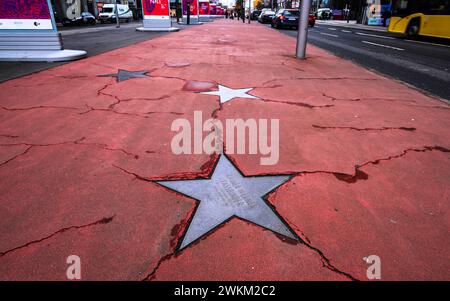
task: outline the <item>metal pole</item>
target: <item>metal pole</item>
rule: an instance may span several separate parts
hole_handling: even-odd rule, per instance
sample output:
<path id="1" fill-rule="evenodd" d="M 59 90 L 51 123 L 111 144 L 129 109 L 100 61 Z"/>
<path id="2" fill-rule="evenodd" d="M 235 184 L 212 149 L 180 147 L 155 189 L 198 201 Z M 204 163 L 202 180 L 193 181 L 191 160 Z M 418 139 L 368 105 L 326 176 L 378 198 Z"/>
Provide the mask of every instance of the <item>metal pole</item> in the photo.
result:
<path id="1" fill-rule="evenodd" d="M 311 0 L 302 0 L 301 2 L 300 15 L 298 27 L 297 45 L 296 50 L 296 57 L 300 59 L 305 59 L 306 57 L 306 47 L 308 31 L 309 21 L 308 23 L 310 9 L 311 5 Z"/>
<path id="2" fill-rule="evenodd" d="M 251 0 L 249 0 L 249 4 L 248 9 L 249 7 L 249 13 L 248 24 L 252 23 L 251 22 L 250 20 L 251 10 Z"/>
<path id="3" fill-rule="evenodd" d="M 117 0 L 115 0 L 115 4 L 114 8 L 115 7 L 116 23 L 116 28 L 120 28 L 119 15 L 118 13 Z"/>
<path id="4" fill-rule="evenodd" d="M 187 25 L 190 25 L 190 0 L 187 0 L 187 6 L 186 4 L 187 8 Z"/>

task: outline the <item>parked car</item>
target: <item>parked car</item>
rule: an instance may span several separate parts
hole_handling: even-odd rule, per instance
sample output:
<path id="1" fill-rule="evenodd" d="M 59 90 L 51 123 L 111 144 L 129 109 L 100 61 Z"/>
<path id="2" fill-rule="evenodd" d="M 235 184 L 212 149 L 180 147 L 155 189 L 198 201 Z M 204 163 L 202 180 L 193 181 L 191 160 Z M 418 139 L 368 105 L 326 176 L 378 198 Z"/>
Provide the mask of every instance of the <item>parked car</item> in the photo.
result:
<path id="1" fill-rule="evenodd" d="M 258 20 L 258 18 L 262 11 L 260 10 L 253 10 L 250 16 L 250 19 L 253 20 Z"/>
<path id="2" fill-rule="evenodd" d="M 277 29 L 288 28 L 293 28 L 298 29 L 298 25 L 300 14 L 299 10 L 295 9 L 280 9 L 276 14 L 272 21 L 271 26 L 277 28 Z M 316 18 L 313 14 L 310 14 L 309 17 L 308 22 L 309 26 L 314 27 Z"/>
<path id="3" fill-rule="evenodd" d="M 62 24 L 63 26 L 78 25 L 85 25 L 87 24 L 94 25 L 96 24 L 96 20 L 94 16 L 91 13 L 87 12 L 82 12 L 80 16 L 72 19 L 65 18 L 67 19 L 62 20 Z"/>
<path id="4" fill-rule="evenodd" d="M 116 22 L 116 17 L 115 4 L 104 4 L 102 8 L 102 11 L 99 13 L 98 18 L 101 23 L 112 22 Z M 132 11 L 129 9 L 128 5 L 117 4 L 117 8 L 119 20 L 120 21 L 124 20 L 124 21 L 128 22 L 132 21 L 133 17 Z"/>
<path id="5" fill-rule="evenodd" d="M 258 18 L 258 20 L 259 22 L 264 24 L 267 23 L 271 23 L 273 18 L 275 15 L 276 14 L 272 11 L 266 10 L 267 11 L 263 11 Z"/>

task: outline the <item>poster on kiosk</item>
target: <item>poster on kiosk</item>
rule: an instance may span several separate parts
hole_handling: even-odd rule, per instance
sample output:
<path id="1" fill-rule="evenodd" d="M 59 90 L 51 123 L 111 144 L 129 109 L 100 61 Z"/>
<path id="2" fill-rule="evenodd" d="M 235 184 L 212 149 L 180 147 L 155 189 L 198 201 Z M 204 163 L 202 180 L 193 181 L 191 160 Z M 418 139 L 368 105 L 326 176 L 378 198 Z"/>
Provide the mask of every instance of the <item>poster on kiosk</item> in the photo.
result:
<path id="1" fill-rule="evenodd" d="M 56 28 L 52 18 L 49 6 L 46 0 L 31 0 L 27 1 L 13 0 L 0 0 L 0 30 L 17 30 L 50 31 L 56 31 Z"/>
<path id="2" fill-rule="evenodd" d="M 180 29 L 172 27 L 170 16 L 169 0 L 142 0 L 143 22 L 143 26 L 135 29 L 138 31 L 176 31 Z"/>
<path id="3" fill-rule="evenodd" d="M 212 21 L 210 18 L 210 1 L 208 0 L 199 0 L 199 17 L 200 21 Z"/>
<path id="4" fill-rule="evenodd" d="M 217 13 L 217 5 L 214 3 L 210 3 L 210 14 L 212 17 L 216 17 Z"/>
<path id="5" fill-rule="evenodd" d="M 50 0 L 0 0 L 0 61 L 45 61 L 49 62 L 74 60 L 86 56 L 86 52 L 77 50 L 68 50 L 64 49 L 61 37 L 57 30 L 52 8 Z"/>
<path id="6" fill-rule="evenodd" d="M 190 25 L 195 25 L 204 24 L 201 22 L 199 22 L 199 13 L 198 6 L 199 8 L 198 1 L 199 0 L 181 0 L 183 1 L 182 6 L 182 14 L 183 12 L 182 22 L 183 24 L 187 24 L 187 13 L 188 1 L 190 4 Z"/>

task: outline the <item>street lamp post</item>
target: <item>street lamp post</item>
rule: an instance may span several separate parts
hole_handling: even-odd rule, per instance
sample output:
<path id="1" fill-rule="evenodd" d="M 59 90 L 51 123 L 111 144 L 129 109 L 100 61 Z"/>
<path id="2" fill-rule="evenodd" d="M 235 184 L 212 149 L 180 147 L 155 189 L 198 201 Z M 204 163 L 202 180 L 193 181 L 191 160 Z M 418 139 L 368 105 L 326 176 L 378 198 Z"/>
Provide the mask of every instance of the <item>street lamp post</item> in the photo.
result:
<path id="1" fill-rule="evenodd" d="M 115 0 L 115 4 L 114 7 L 115 11 L 116 23 L 116 28 L 120 28 L 119 15 L 118 13 L 117 0 Z"/>
<path id="2" fill-rule="evenodd" d="M 186 4 L 187 14 L 187 25 L 190 25 L 190 5 L 191 5 L 189 0 L 188 0 Z"/>
<path id="3" fill-rule="evenodd" d="M 249 1 L 249 7 L 248 5 L 249 10 L 248 13 L 249 11 L 248 20 L 248 24 L 252 23 L 251 22 L 250 20 L 251 12 L 251 0 L 247 0 Z"/>
<path id="4" fill-rule="evenodd" d="M 300 15 L 298 27 L 297 45 L 296 50 L 296 57 L 300 59 L 305 59 L 306 57 L 306 47 L 308 31 L 309 15 L 311 4 L 311 0 L 302 0 L 301 3 Z"/>

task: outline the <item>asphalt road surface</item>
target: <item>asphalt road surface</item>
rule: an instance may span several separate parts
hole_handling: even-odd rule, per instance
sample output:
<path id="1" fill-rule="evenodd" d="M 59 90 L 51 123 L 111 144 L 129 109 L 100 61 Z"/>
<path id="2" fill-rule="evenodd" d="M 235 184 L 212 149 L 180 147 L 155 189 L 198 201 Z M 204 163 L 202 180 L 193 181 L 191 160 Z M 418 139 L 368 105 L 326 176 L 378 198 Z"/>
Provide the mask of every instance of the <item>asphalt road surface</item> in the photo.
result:
<path id="1" fill-rule="evenodd" d="M 340 57 L 351 60 L 358 64 L 388 76 L 402 81 L 434 95 L 450 100 L 450 45 L 442 41 L 418 40 L 411 40 L 398 38 L 387 32 L 379 32 L 331 25 L 319 24 L 309 30 L 308 42 L 328 51 Z M 284 29 L 280 31 L 293 37 L 297 37 L 297 30 Z"/>
<path id="2" fill-rule="evenodd" d="M 120 28 L 116 28 L 116 24 L 98 24 L 94 26 L 68 27 L 58 29 L 62 34 L 64 49 L 85 50 L 91 56 L 151 39 L 167 34 L 166 32 L 137 32 L 135 29 L 140 26 L 141 22 L 134 22 L 132 23 L 121 23 Z M 67 63 L 68 62 L 57 62 L 53 63 L 41 62 L 0 62 L 0 82 L 15 78 Z M 184 26 L 173 23 L 174 27 L 182 27 Z"/>

